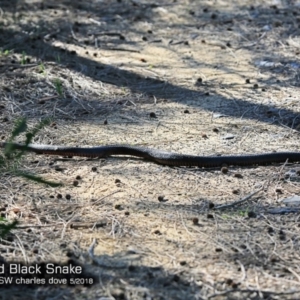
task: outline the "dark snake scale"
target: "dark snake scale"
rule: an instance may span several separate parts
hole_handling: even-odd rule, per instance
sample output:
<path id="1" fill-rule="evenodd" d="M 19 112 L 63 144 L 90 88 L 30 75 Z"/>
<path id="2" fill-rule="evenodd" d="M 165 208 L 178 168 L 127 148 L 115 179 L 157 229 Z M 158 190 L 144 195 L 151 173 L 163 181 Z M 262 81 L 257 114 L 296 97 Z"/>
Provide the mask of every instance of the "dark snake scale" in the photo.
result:
<path id="1" fill-rule="evenodd" d="M 219 167 L 223 165 L 238 165 L 242 166 L 249 165 L 262 165 L 274 163 L 293 162 L 300 162 L 300 152 L 278 152 L 257 154 L 245 155 L 205 156 L 197 156 L 173 153 L 160 150 L 141 147 L 137 147 L 125 145 L 113 145 L 94 147 L 89 148 L 83 147 L 74 147 L 60 146 L 46 145 L 30 144 L 26 147 L 21 144 L 13 143 L 12 146 L 15 149 L 33 152 L 37 154 L 44 154 L 66 156 L 77 156 L 94 158 L 98 157 L 99 158 L 114 155 L 128 155 L 143 158 L 156 163 L 171 166 L 185 166 L 189 167 L 193 166 L 204 167 Z M 0 143 L 0 147 L 5 148 L 8 143 Z"/>

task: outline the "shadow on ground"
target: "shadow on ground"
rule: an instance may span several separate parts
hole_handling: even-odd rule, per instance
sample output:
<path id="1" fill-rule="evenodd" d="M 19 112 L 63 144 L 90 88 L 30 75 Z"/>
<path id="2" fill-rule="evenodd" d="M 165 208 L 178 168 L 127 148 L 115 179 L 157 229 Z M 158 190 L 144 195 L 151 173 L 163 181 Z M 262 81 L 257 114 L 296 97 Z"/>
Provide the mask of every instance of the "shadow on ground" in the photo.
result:
<path id="1" fill-rule="evenodd" d="M 83 57 L 75 51 L 59 46 L 54 46 L 55 42 L 60 42 L 65 45 L 75 45 L 83 48 L 87 45 L 91 46 L 97 36 L 98 45 L 95 49 L 96 53 L 102 49 L 122 50 L 119 55 L 126 55 L 126 51 L 133 51 L 131 47 L 142 53 L 143 45 L 133 40 L 127 41 L 126 34 L 140 36 L 144 33 L 135 29 L 135 24 L 141 20 L 151 23 L 157 15 L 158 6 L 162 9 L 167 9 L 173 5 L 164 3 L 159 6 L 153 3 L 139 4 L 133 1 L 118 2 L 109 0 L 109 3 L 77 4 L 66 2 L 59 4 L 26 4 L 22 2 L 16 6 L 9 2 L 4 2 L 2 10 L 13 10 L 15 18 L 19 24 L 16 30 L 2 26 L 0 39 L 3 49 L 12 49 L 21 55 L 24 51 L 29 57 L 35 57 L 37 62 L 54 63 L 64 68 L 78 72 L 97 81 L 110 84 L 116 86 L 129 88 L 131 92 L 176 102 L 184 102 L 188 99 L 195 100 L 196 104 L 186 103 L 188 105 L 208 110 L 223 115 L 241 118 L 253 119 L 268 123 L 296 128 L 300 120 L 297 113 L 287 108 L 274 108 L 264 104 L 258 105 L 247 100 L 230 96 L 226 97 L 218 93 L 218 89 L 230 90 L 234 85 L 209 82 L 200 83 L 194 78 L 195 86 L 191 88 L 177 85 L 160 78 L 146 77 L 113 65 L 102 63 Z M 282 38 L 299 31 L 297 14 L 294 9 L 288 7 L 280 9 L 273 7 L 268 8 L 256 7 L 243 7 L 235 8 L 235 12 L 229 10 L 214 12 L 212 7 L 204 9 L 194 5 L 187 11 L 183 21 L 178 24 L 161 23 L 161 27 L 168 26 L 171 31 L 173 27 L 192 27 L 201 34 L 201 30 L 211 30 L 212 34 L 221 26 L 225 32 L 234 30 L 245 39 L 250 38 L 250 31 L 256 31 L 265 26 L 273 26 L 280 28 L 279 34 Z M 259 61 L 262 65 L 260 69 L 268 77 L 259 84 L 265 89 L 290 85 L 298 85 L 298 69 L 300 63 L 298 58 L 288 59 L 283 57 L 265 54 L 270 52 L 266 43 L 261 45 L 260 38 L 250 50 L 255 58 L 252 65 Z M 38 17 L 34 22 L 22 22 L 22 12 L 30 11 L 40 16 L 50 14 L 56 20 L 49 22 Z M 240 33 L 240 28 L 234 25 L 238 20 L 242 20 L 248 14 L 248 22 L 260 26 L 244 33 Z M 206 63 L 204 58 L 203 61 L 189 61 L 187 68 L 200 69 L 204 67 L 214 67 Z M 86 16 L 85 21 L 76 21 L 72 23 L 71 19 L 60 17 L 56 9 L 61 9 L 69 14 L 73 14 L 79 20 Z M 226 66 L 226 61 L 216 68 L 229 73 L 235 71 Z M 274 9 L 278 17 L 277 23 L 269 25 L 269 16 L 274 14 Z M 216 106 L 205 104 L 209 98 L 218 100 Z M 276 80 L 276 74 L 285 73 L 285 81 Z M 189 34 L 184 43 L 180 43 L 179 47 L 188 47 Z M 257 90 L 263 98 L 265 93 Z M 169 43 L 168 48 L 176 52 Z M 15 70 L 12 63 L 10 70 Z M 97 26 L 95 19 L 100 20 Z M 220 51 L 223 51 L 221 43 Z"/>

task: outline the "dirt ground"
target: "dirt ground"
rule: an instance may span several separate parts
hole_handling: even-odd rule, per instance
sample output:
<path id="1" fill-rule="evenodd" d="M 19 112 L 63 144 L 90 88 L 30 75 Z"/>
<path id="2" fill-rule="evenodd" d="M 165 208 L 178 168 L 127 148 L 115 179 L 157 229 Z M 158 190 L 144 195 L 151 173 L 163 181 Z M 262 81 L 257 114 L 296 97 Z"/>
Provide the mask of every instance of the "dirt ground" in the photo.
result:
<path id="1" fill-rule="evenodd" d="M 200 155 L 254 153 L 290 150 L 299 151 L 300 2 L 296 1 L 220 1 L 164 0 L 160 1 L 132 0 L 57 1 L 25 0 L 0 0 L 0 139 L 7 140 L 18 116 L 26 117 L 30 128 L 49 116 L 53 121 L 34 138 L 34 143 L 88 146 L 118 144 L 138 145 L 181 153 Z M 60 263 L 72 261 L 82 265 L 95 283 L 90 287 L 79 284 L 75 286 L 55 285 L 13 285 L 1 290 L 0 299 L 263 299 L 300 299 L 300 220 L 297 206 L 287 213 L 288 208 L 282 200 L 300 193 L 299 167 L 291 163 L 244 167 L 230 167 L 227 173 L 218 168 L 210 169 L 169 167 L 130 157 L 118 157 L 102 159 L 64 158 L 27 154 L 19 168 L 42 176 L 46 179 L 63 183 L 63 187 L 53 188 L 35 183 L 2 172 L 0 180 L 1 216 L 19 221 L 18 229 L 0 242 L 1 257 L 8 261 L 20 261 L 25 263 L 54 261 Z M 218 207 L 241 199 L 245 200 L 240 204 L 222 209 Z"/>

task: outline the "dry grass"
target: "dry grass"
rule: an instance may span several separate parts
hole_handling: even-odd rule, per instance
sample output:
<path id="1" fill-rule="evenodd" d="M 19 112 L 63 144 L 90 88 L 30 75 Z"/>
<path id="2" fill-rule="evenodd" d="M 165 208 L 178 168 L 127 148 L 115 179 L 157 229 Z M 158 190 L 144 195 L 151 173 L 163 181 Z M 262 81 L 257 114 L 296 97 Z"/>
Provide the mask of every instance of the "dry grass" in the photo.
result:
<path id="1" fill-rule="evenodd" d="M 51 117 L 53 122 L 34 139 L 36 143 L 64 145 L 93 145 L 125 143 L 200 155 L 268 152 L 299 149 L 299 124 L 298 89 L 299 75 L 298 8 L 290 4 L 274 7 L 271 1 L 233 1 L 229 3 L 204 1 L 199 5 L 193 1 L 158 1 L 159 5 L 145 1 L 94 1 L 83 4 L 79 1 L 44 2 L 36 1 L 1 1 L 2 16 L 0 40 L 3 50 L 0 60 L 0 124 L 1 138 L 6 141 L 16 118 L 26 116 L 31 127 L 44 118 Z M 136 159 L 118 158 L 99 160 L 37 156 L 29 154 L 23 162 L 22 170 L 32 171 L 48 179 L 65 183 L 61 188 L 48 188 L 3 173 L 0 180 L 1 214 L 9 219 L 19 219 L 20 227 L 0 243 L 1 256 L 6 259 L 26 262 L 39 261 L 66 262 L 71 258 L 85 266 L 98 280 L 92 288 L 55 286 L 20 290 L 19 286 L 11 287 L 1 294 L 2 299 L 24 298 L 131 299 L 300 299 L 299 238 L 299 213 L 273 215 L 269 209 L 283 207 L 281 200 L 300 192 L 299 175 L 288 176 L 297 165 L 290 164 L 231 169 L 225 174 L 218 169 L 171 168 Z M 225 210 L 219 210 L 212 207 L 236 201 L 261 188 L 260 192 L 241 204 Z M 149 113 L 155 113 L 157 118 L 151 118 Z"/>

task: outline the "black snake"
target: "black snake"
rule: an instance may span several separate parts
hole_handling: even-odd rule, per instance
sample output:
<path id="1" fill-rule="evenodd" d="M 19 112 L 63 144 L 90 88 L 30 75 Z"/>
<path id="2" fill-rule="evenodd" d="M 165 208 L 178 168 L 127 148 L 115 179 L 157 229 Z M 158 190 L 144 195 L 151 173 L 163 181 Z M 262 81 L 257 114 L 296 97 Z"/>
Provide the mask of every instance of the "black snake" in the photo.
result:
<path id="1" fill-rule="evenodd" d="M 155 149 L 125 145 L 112 145 L 93 147 L 89 148 L 85 147 L 73 147 L 46 145 L 30 144 L 27 146 L 20 144 L 12 143 L 12 148 L 32 152 L 39 154 L 44 154 L 66 156 L 99 157 L 99 158 L 114 155 L 128 155 L 143 158 L 160 164 L 172 166 L 182 166 L 215 167 L 219 167 L 223 165 L 262 165 L 274 163 L 281 163 L 286 161 L 291 162 L 300 162 L 300 152 L 278 152 L 257 154 L 245 155 L 207 156 L 197 156 L 173 153 Z M 0 147 L 4 147 L 8 144 L 4 142 L 0 143 Z"/>

